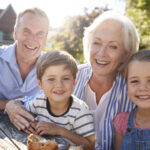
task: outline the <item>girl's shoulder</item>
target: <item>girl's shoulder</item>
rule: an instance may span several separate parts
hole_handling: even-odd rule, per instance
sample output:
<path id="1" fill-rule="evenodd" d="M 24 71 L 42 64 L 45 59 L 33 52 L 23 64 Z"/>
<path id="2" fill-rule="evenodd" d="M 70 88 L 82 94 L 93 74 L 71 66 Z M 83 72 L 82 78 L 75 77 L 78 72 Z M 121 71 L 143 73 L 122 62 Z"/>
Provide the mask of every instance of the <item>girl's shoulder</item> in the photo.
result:
<path id="1" fill-rule="evenodd" d="M 122 112 L 118 114 L 117 115 L 114 120 L 124 119 L 128 118 L 128 117 L 130 113 L 131 112 Z"/>
<path id="2" fill-rule="evenodd" d="M 120 113 L 114 118 L 113 123 L 115 130 L 123 136 L 124 136 L 126 128 L 127 128 L 128 119 L 130 112 L 123 112 L 121 113 Z"/>

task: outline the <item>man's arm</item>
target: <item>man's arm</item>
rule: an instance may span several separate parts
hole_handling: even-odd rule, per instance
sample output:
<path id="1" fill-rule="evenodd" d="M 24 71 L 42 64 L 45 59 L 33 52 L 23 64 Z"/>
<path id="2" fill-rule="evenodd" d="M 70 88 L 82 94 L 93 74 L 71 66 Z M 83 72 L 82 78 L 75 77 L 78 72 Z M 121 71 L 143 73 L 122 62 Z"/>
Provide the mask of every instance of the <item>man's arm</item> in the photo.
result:
<path id="1" fill-rule="evenodd" d="M 13 100 L 11 99 L 0 99 L 0 110 L 4 111 L 6 107 L 6 104 L 11 100 Z M 23 98 L 23 96 L 20 96 L 12 99 L 14 100 L 19 98 Z M 1 96 L 1 95 L 0 94 L 0 96 Z"/>
<path id="2" fill-rule="evenodd" d="M 5 108 L 8 101 L 9 103 L 9 100 L 3 100 L 5 99 L 1 100 L 0 101 L 0 110 L 3 110 L 1 111 L 5 110 Z"/>
<path id="3" fill-rule="evenodd" d="M 10 100 L 6 105 L 6 110 L 11 121 L 18 129 L 19 130 L 24 130 L 26 133 L 27 131 L 25 130 L 31 128 L 30 127 L 30 122 L 34 122 L 34 118 L 26 109 L 23 104 L 24 103 L 20 101 Z"/>

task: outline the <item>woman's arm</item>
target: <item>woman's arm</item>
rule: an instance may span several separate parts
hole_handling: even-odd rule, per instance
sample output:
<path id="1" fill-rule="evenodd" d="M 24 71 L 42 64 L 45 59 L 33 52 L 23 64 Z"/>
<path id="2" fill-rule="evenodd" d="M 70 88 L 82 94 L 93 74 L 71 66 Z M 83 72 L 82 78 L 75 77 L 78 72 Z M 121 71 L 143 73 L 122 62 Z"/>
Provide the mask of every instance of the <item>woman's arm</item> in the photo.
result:
<path id="1" fill-rule="evenodd" d="M 36 127 L 36 133 L 40 135 L 48 134 L 49 135 L 53 135 L 62 136 L 67 139 L 71 141 L 75 144 L 79 146 L 79 145 L 83 145 L 85 150 L 92 150 L 94 149 L 95 141 L 95 136 L 94 134 L 86 137 L 83 137 L 74 133 L 73 133 L 65 128 L 58 126 L 54 124 L 49 123 L 41 121 L 41 122 L 38 123 Z"/>

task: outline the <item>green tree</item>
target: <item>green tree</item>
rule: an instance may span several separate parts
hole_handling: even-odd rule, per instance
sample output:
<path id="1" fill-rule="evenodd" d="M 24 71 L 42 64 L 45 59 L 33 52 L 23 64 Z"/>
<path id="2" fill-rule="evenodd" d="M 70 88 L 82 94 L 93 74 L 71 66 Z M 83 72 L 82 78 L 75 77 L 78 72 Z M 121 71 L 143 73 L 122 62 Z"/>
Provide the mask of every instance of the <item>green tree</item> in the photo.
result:
<path id="1" fill-rule="evenodd" d="M 68 51 L 68 52 L 74 56 L 74 58 L 82 63 L 84 62 L 83 51 L 82 39 L 83 37 L 84 28 L 90 25 L 90 24 L 95 18 L 96 17 L 101 13 L 103 9 L 101 8 L 96 8 L 91 12 L 89 13 L 87 9 L 85 9 L 84 14 L 84 15 L 75 16 L 73 17 L 67 18 L 63 25 L 60 29 L 56 29 L 55 31 L 50 32 L 50 35 L 48 40 L 51 44 L 51 46 L 50 50 L 61 49 Z"/>
<path id="2" fill-rule="evenodd" d="M 132 19 L 136 26 L 138 30 L 140 37 L 140 49 L 146 48 L 150 48 L 150 1 L 148 0 L 126 0 L 127 4 L 126 11 L 127 15 Z"/>

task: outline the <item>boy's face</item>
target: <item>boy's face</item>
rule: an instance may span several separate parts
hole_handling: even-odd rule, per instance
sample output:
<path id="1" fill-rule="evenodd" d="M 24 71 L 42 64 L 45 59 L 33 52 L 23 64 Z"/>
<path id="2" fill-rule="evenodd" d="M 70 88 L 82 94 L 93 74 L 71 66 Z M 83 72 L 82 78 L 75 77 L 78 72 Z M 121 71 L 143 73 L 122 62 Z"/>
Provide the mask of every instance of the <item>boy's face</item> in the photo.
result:
<path id="1" fill-rule="evenodd" d="M 50 66 L 46 69 L 43 75 L 41 80 L 38 80 L 38 84 L 41 89 L 45 91 L 44 92 L 48 98 L 51 104 L 52 103 L 59 103 L 59 105 L 62 101 L 62 103 L 68 101 L 73 89 L 75 84 L 75 80 L 70 70 L 65 68 L 65 66 L 63 63 L 62 65 L 58 65 Z"/>
<path id="2" fill-rule="evenodd" d="M 150 108 L 150 62 L 142 61 L 133 61 L 129 64 L 128 71 L 127 81 L 128 89 L 128 93 L 131 101 L 139 107 L 142 108 Z"/>

